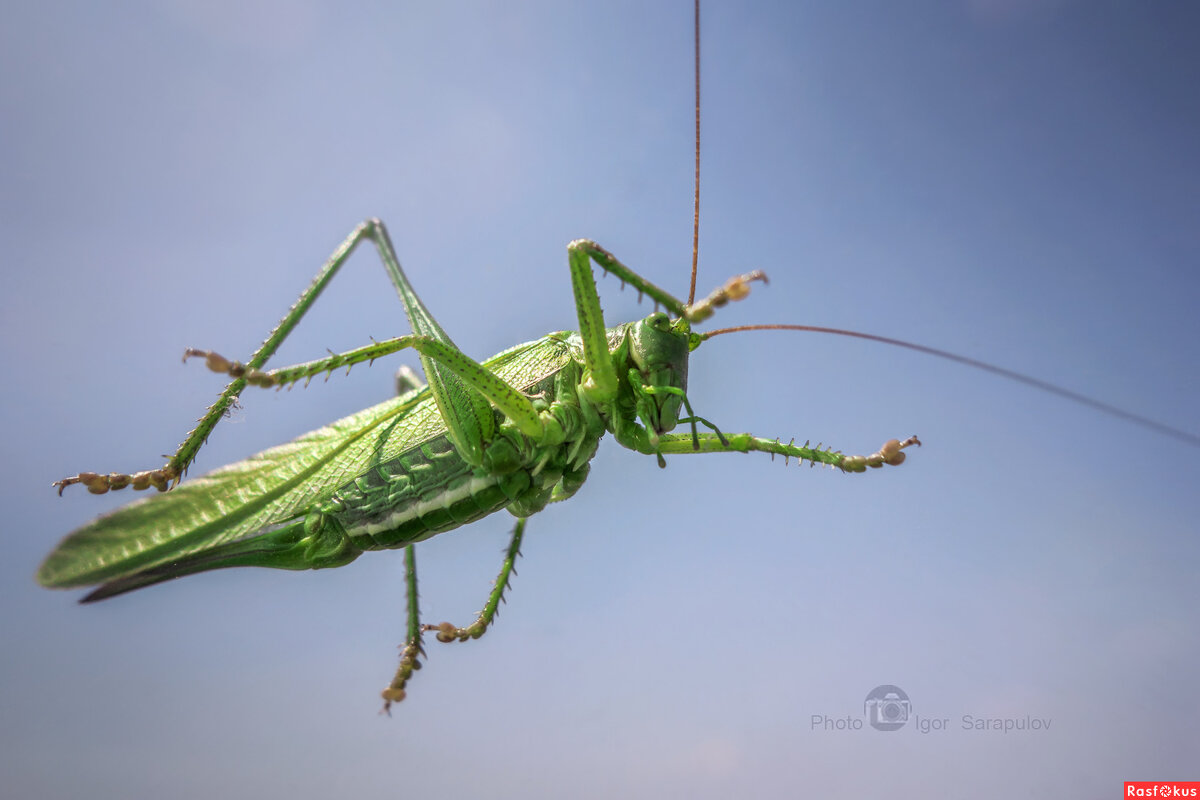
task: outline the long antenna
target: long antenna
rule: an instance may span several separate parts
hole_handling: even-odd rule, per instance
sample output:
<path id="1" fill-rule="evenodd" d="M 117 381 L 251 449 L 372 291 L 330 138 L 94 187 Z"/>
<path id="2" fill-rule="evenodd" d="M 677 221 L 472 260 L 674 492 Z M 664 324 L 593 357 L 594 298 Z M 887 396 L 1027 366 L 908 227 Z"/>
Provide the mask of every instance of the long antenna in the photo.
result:
<path id="1" fill-rule="evenodd" d="M 849 330 L 816 326 L 792 324 L 761 324 L 730 327 L 711 331 L 701 335 L 702 339 L 735 332 L 762 330 L 784 330 L 823 333 L 863 339 L 908 349 L 959 363 L 1003 377 L 1067 399 L 1101 412 L 1127 421 L 1200 448 L 1200 436 L 1159 422 L 1034 377 L 985 362 L 946 351 L 893 338 Z"/>
<path id="2" fill-rule="evenodd" d="M 691 305 L 695 299 L 698 264 L 698 241 L 699 231 L 700 179 L 700 0 L 694 0 L 694 71 L 695 101 L 695 136 L 693 245 L 691 279 L 687 304 Z"/>

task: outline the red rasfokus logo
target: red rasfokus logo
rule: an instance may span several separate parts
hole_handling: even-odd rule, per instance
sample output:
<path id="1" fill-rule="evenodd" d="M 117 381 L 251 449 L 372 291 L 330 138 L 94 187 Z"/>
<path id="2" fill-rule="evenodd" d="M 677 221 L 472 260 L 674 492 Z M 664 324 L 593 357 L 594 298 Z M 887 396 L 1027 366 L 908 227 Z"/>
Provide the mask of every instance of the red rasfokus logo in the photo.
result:
<path id="1" fill-rule="evenodd" d="M 1128 798 L 1195 798 L 1200 797 L 1200 781 L 1125 781 L 1123 797 Z"/>

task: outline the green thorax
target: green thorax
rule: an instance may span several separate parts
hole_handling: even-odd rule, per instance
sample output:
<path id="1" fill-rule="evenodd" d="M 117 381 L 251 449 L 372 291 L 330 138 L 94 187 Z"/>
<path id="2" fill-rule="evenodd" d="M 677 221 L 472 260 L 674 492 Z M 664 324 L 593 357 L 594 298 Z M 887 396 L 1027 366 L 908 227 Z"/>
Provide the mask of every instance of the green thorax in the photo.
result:
<path id="1" fill-rule="evenodd" d="M 427 388 L 417 395 L 418 402 L 399 434 L 421 431 L 424 435 L 396 452 L 387 439 L 378 443 L 381 458 L 341 487 L 318 512 L 335 520 L 356 547 L 366 550 L 399 547 L 463 525 L 506 507 L 519 518 L 531 515 L 550 502 L 568 498 L 581 487 L 602 434 L 609 430 L 625 445 L 646 452 L 654 435 L 674 428 L 680 404 L 678 394 L 647 395 L 645 386 L 668 386 L 686 390 L 689 335 L 674 329 L 665 314 L 655 314 L 645 319 L 607 329 L 608 347 L 620 382 L 617 398 L 609 402 L 595 402 L 587 395 L 582 343 L 575 332 L 559 332 L 507 350 L 484 363 L 496 374 L 534 399 L 548 430 L 542 441 L 531 440 L 497 412 L 497 436 L 486 446 L 484 467 L 472 467 L 457 454 L 443 427 L 421 424 L 438 419 Z"/>

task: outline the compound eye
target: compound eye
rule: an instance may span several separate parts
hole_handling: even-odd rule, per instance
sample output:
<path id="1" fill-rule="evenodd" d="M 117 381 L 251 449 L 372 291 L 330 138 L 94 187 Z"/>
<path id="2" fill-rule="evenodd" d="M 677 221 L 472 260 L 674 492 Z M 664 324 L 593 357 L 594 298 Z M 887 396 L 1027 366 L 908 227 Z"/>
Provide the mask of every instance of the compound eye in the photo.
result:
<path id="1" fill-rule="evenodd" d="M 656 312 L 647 317 L 647 323 L 656 330 L 664 332 L 668 331 L 670 327 L 670 323 L 668 315 L 663 312 Z"/>

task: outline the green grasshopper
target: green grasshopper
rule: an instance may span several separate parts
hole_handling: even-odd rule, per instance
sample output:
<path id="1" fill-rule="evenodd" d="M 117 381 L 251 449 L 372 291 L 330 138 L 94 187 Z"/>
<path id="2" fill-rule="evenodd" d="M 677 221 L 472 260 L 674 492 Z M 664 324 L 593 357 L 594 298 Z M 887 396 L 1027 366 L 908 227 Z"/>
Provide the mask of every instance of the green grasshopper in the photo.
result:
<path id="1" fill-rule="evenodd" d="M 522 543 L 527 518 L 550 503 L 571 497 L 582 486 L 602 435 L 609 431 L 622 446 L 656 458 L 662 466 L 667 455 L 755 451 L 829 465 L 851 472 L 901 463 L 916 437 L 889 441 L 868 457 L 744 434 L 726 434 L 693 411 L 686 394 L 689 353 L 713 336 L 753 327 L 850 333 L 802 326 L 751 326 L 698 333 L 691 329 L 727 302 L 743 299 L 762 272 L 738 276 L 696 303 L 693 284 L 686 304 L 639 276 L 594 242 L 580 239 L 567 247 L 579 327 L 511 348 L 479 364 L 462 353 L 425 307 L 404 274 L 383 224 L 369 219 L 344 241 L 260 348 L 243 365 L 207 351 L 186 351 L 233 380 L 164 467 L 133 474 L 82 473 L 56 482 L 60 491 L 77 482 L 96 494 L 127 487 L 165 491 L 100 518 L 72 533 L 46 558 L 37 575 L 43 585 L 56 588 L 96 587 L 83 601 L 96 601 L 186 575 L 233 566 L 309 569 L 343 566 L 366 550 L 404 548 L 407 591 L 406 637 L 396 674 L 383 693 L 385 708 L 401 699 L 423 653 L 422 634 L 433 631 L 442 642 L 478 639 L 493 622 Z M 399 396 L 252 457 L 176 487 L 206 439 L 248 385 L 279 387 L 409 348 L 417 350 L 429 385 L 406 378 Z M 269 371 L 262 369 L 354 251 L 366 238 L 376 246 L 415 333 L 300 365 Z M 420 623 L 414 543 L 507 508 L 517 519 L 497 580 L 475 622 L 463 627 Z M 666 309 L 635 322 L 605 327 L 595 284 L 593 262 Z M 1018 374 L 940 351 L 864 334 L 850 334 L 911 348 L 997 372 L 1195 443 L 1194 437 Z M 684 422 L 687 433 L 671 432 Z"/>
<path id="2" fill-rule="evenodd" d="M 761 271 L 735 277 L 701 301 L 684 303 L 637 274 L 593 241 L 578 240 L 567 245 L 579 330 L 557 332 L 505 351 L 480 364 L 462 353 L 426 308 L 405 276 L 383 223 L 372 218 L 355 228 L 259 349 L 244 365 L 208 351 L 188 350 L 183 358 L 203 357 L 210 368 L 234 379 L 163 468 L 131 474 L 82 473 L 56 482 L 59 492 L 77 482 L 96 494 L 127 487 L 165 491 L 179 482 L 202 444 L 246 386 L 280 387 L 409 348 L 417 350 L 429 385 L 409 379 L 397 397 L 179 487 L 101 517 L 69 535 L 46 559 L 37 574 L 41 585 L 58 589 L 99 585 L 82 602 L 92 602 L 182 576 L 224 567 L 251 566 L 299 570 L 344 566 L 368 550 L 405 548 L 407 635 L 398 670 L 383 694 L 386 708 L 400 700 L 422 653 L 422 633 L 433 630 L 441 642 L 479 638 L 493 621 L 522 543 L 526 520 L 550 503 L 567 499 L 581 488 L 601 438 L 607 431 L 624 447 L 656 458 L 663 467 L 666 455 L 755 451 L 829 465 L 851 473 L 901 462 L 917 438 L 891 439 L 869 456 L 848 456 L 833 450 L 743 434 L 725 434 L 693 411 L 686 395 L 688 356 L 707 339 L 734 329 L 697 333 L 691 328 L 728 302 L 746 297 L 751 282 L 767 280 Z M 415 332 L 303 364 L 267 371 L 261 369 L 362 241 L 373 241 Z M 466 627 L 420 623 L 414 544 L 506 508 L 517 520 L 498 578 L 478 618 Z M 666 308 L 638 321 L 605 328 L 592 263 Z M 690 432 L 670 433 L 683 422 Z"/>

